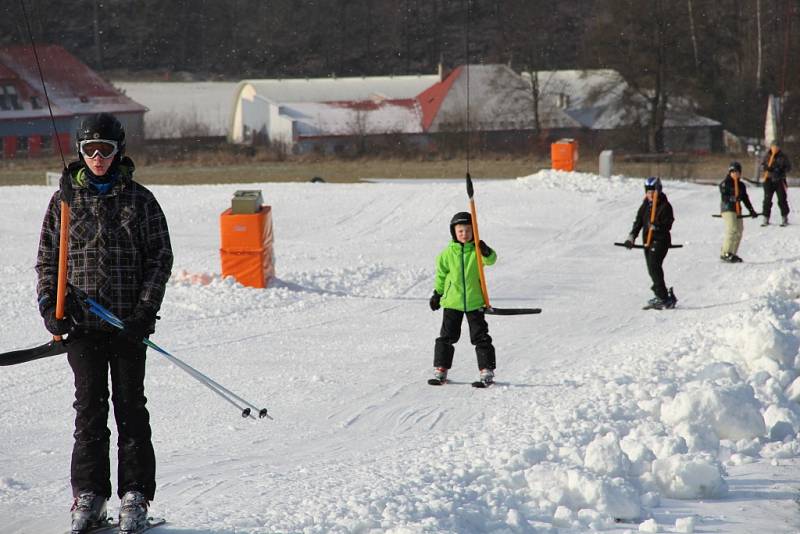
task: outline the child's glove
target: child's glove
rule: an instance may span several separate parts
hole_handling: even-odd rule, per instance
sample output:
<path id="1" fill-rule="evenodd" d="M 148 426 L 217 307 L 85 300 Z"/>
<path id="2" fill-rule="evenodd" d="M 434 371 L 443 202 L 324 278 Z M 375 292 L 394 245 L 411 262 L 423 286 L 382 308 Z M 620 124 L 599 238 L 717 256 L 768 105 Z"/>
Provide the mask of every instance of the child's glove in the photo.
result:
<path id="1" fill-rule="evenodd" d="M 487 257 L 491 255 L 493 251 L 492 250 L 483 240 L 479 240 L 479 247 L 481 254 L 483 257 Z"/>
<path id="2" fill-rule="evenodd" d="M 628 249 L 632 249 L 634 244 L 633 245 L 633 241 L 629 239 L 627 239 L 624 243 L 625 248 Z"/>
<path id="3" fill-rule="evenodd" d="M 440 302 L 442 295 L 441 295 L 437 292 L 434 290 L 433 294 L 430 299 L 429 302 L 430 307 L 432 311 L 436 311 L 436 310 L 440 309 Z"/>

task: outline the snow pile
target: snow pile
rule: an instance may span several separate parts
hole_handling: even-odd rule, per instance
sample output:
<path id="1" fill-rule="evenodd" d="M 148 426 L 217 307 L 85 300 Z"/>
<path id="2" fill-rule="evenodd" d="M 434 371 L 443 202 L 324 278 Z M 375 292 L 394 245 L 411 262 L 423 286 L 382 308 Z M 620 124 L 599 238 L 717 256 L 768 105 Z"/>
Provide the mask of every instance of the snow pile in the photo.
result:
<path id="1" fill-rule="evenodd" d="M 600 193 L 604 195 L 610 194 L 616 196 L 623 194 L 628 194 L 634 191 L 642 192 L 641 179 L 632 179 L 617 175 L 607 178 L 595 174 L 545 169 L 534 174 L 517 180 L 517 184 L 525 188 L 538 189 L 542 188 L 563 190 L 584 193 Z"/>

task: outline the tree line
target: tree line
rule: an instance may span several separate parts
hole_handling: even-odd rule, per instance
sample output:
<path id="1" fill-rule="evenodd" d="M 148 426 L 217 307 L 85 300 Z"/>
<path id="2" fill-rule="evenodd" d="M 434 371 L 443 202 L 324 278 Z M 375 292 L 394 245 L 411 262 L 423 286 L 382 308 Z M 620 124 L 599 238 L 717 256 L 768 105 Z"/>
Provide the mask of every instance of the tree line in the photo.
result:
<path id="1" fill-rule="evenodd" d="M 797 0 L 170 0 L 22 0 L 5 2 L 0 11 L 0 45 L 29 42 L 20 2 L 25 2 L 35 41 L 60 44 L 93 68 L 108 75 L 147 79 L 167 73 L 186 72 L 198 79 L 222 79 L 345 76 L 435 73 L 441 62 L 445 70 L 467 62 L 508 64 L 517 71 L 608 68 L 617 69 L 649 106 L 648 148 L 658 151 L 666 106 L 687 102 L 698 113 L 714 118 L 738 135 L 762 137 L 767 94 L 785 95 L 784 137 L 796 136 L 800 115 L 800 9 Z"/>

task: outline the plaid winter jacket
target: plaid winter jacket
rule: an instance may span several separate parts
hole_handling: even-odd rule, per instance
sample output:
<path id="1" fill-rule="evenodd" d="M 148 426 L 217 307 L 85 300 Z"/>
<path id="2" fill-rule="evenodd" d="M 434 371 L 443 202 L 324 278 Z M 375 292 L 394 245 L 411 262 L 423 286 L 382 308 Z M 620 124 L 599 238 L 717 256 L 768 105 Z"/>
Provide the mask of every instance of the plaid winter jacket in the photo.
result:
<path id="1" fill-rule="evenodd" d="M 68 282 L 85 292 L 124 321 L 136 312 L 143 312 L 155 315 L 160 307 L 171 271 L 173 257 L 166 219 L 157 201 L 150 191 L 132 179 L 134 167 L 130 158 L 124 158 L 117 169 L 118 177 L 112 188 L 102 196 L 89 186 L 85 168 L 77 162 L 70 165 L 69 169 L 74 195 L 70 208 L 68 271 Z M 55 302 L 58 267 L 60 223 L 60 196 L 57 191 L 51 198 L 42 226 L 36 266 L 38 277 L 37 291 L 40 302 L 46 297 Z M 106 330 L 114 329 L 92 314 L 88 314 L 78 326 L 82 328 Z"/>

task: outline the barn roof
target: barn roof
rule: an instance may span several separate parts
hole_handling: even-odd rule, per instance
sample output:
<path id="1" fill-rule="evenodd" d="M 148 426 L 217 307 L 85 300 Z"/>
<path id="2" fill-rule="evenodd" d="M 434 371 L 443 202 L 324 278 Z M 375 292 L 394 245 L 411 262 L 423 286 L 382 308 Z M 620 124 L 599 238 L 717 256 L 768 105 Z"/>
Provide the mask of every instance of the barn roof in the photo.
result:
<path id="1" fill-rule="evenodd" d="M 421 114 L 415 99 L 396 99 L 392 100 L 325 102 L 303 102 L 280 105 L 280 114 L 294 121 L 298 136 L 303 137 L 328 136 L 378 135 L 392 133 L 421 133 Z"/>
<path id="2" fill-rule="evenodd" d="M 470 129 L 486 131 L 529 129 L 534 128 L 534 108 L 531 75 L 521 76 L 504 64 L 462 66 L 455 69 L 442 81 L 422 92 L 418 98 L 423 114 L 423 126 L 430 132 L 464 129 L 469 111 Z M 534 72 L 538 85 L 539 127 L 546 130 L 584 128 L 595 130 L 606 130 L 620 128 L 637 121 L 646 108 L 644 100 L 636 95 L 626 98 L 629 86 L 617 71 L 609 69 L 567 70 Z M 687 110 L 671 109 L 667 112 L 665 126 L 672 127 L 716 126 L 721 123 Z"/>
<path id="3" fill-rule="evenodd" d="M 618 71 L 610 69 L 540 71 L 533 73 L 537 78 L 540 98 L 540 110 L 544 110 L 545 116 L 541 127 L 552 128 L 570 128 L 576 126 L 596 130 L 609 130 L 623 127 L 637 120 L 637 116 L 645 112 L 646 103 L 640 95 L 630 94 L 630 87 Z M 665 127 L 677 127 L 717 126 L 719 122 L 686 109 L 688 103 L 682 102 L 684 109 L 671 108 L 666 112 Z M 531 78 L 527 76 L 528 84 Z"/>
<path id="4" fill-rule="evenodd" d="M 242 80 L 236 92 L 237 96 L 248 85 L 260 97 L 277 104 L 303 102 L 334 102 L 367 100 L 377 97 L 388 99 L 402 99 L 414 97 L 441 79 L 436 75 L 405 75 L 394 76 L 293 79 L 258 79 Z"/>
<path id="5" fill-rule="evenodd" d="M 444 80 L 418 96 L 425 113 L 423 120 L 427 130 L 432 132 L 463 128 L 467 123 L 467 110 L 471 129 L 484 131 L 528 129 L 532 128 L 532 99 L 529 87 L 523 79 L 506 65 L 494 64 L 490 65 L 470 65 L 457 68 Z"/>
<path id="6" fill-rule="evenodd" d="M 194 135 L 223 136 L 227 135 L 231 115 L 234 107 L 234 97 L 238 86 L 238 82 L 147 82 L 113 81 L 114 85 L 130 97 L 146 105 L 149 110 L 145 117 L 144 125 L 146 138 L 171 138 L 180 137 L 192 131 L 199 132 Z"/>
<path id="7" fill-rule="evenodd" d="M 111 84 L 60 46 L 56 45 L 39 45 L 36 49 L 53 111 L 56 116 L 67 116 L 87 114 L 98 112 L 122 113 L 145 112 L 147 109 L 115 89 Z M 0 65 L 5 73 L 12 73 L 16 76 L 12 82 L 19 95 L 19 103 L 23 109 L 13 110 L 0 110 L 0 118 L 35 118 L 48 114 L 39 72 L 31 46 L 15 46 L 0 47 Z M 35 97 L 38 106 L 33 104 L 30 97 Z"/>

